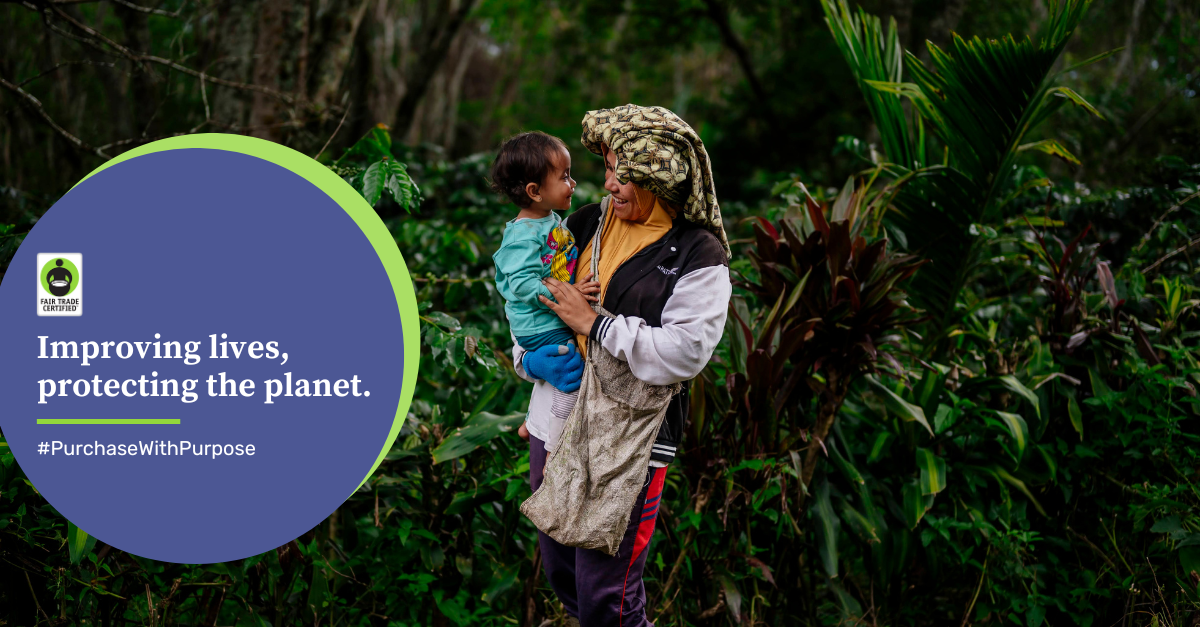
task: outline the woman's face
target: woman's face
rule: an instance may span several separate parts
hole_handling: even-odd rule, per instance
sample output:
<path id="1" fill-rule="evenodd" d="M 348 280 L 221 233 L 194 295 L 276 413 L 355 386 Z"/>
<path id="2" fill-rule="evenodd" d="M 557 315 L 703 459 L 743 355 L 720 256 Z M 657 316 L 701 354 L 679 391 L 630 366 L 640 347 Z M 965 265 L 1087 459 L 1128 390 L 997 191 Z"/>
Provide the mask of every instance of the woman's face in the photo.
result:
<path id="1" fill-rule="evenodd" d="M 612 196 L 611 207 L 618 218 L 633 221 L 642 220 L 650 214 L 654 206 L 654 198 L 653 193 L 638 186 L 632 182 L 622 184 L 617 179 L 615 172 L 617 159 L 615 154 L 606 147 L 604 151 L 606 160 L 605 179 L 605 189 L 610 192 Z"/>

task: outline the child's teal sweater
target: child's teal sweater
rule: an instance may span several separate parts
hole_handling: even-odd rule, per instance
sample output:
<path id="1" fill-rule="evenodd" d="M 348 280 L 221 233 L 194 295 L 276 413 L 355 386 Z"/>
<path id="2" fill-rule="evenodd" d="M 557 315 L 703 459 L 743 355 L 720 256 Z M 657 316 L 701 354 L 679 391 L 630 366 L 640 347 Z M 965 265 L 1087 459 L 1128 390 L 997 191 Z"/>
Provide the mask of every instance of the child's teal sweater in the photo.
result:
<path id="1" fill-rule="evenodd" d="M 546 217 L 538 219 L 517 219 L 506 223 L 500 249 L 493 255 L 496 271 L 496 286 L 506 302 L 505 310 L 513 335 L 517 337 L 534 335 L 567 326 L 557 316 L 537 299 L 540 294 L 553 301 L 553 296 L 542 283 L 543 279 L 551 276 L 570 283 L 578 253 L 572 236 L 556 213 L 552 212 Z"/>

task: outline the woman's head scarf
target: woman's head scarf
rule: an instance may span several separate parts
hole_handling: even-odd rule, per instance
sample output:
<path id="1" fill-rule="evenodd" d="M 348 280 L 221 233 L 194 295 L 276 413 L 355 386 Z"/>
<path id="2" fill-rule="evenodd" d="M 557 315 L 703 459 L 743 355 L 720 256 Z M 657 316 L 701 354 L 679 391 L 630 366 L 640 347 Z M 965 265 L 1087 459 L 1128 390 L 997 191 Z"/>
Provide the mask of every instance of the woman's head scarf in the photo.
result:
<path id="1" fill-rule="evenodd" d="M 708 156 L 698 135 L 693 128 L 670 110 L 657 106 L 647 107 L 629 104 L 615 108 L 589 111 L 583 120 L 582 144 L 590 151 L 603 157 L 603 146 L 607 146 L 617 157 L 615 175 L 621 183 L 633 182 L 662 198 L 681 206 L 685 220 L 704 226 L 716 235 L 728 256 L 730 251 L 715 193 Z"/>

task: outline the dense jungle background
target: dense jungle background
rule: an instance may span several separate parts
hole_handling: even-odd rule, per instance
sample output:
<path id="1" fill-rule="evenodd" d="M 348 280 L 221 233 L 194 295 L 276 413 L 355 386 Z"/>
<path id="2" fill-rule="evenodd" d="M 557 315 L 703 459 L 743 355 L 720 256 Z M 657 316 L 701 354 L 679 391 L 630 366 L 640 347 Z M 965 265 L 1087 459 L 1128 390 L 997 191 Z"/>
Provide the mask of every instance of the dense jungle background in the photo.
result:
<path id="1" fill-rule="evenodd" d="M 237 562 L 191 566 L 147 561 L 99 542 L 60 517 L 27 480 L 0 436 L 0 625 L 554 625 L 565 618 L 541 574 L 533 527 L 516 510 L 527 495 L 528 456 L 517 434 L 530 387 L 515 376 L 490 257 L 513 210 L 487 192 L 486 172 L 500 139 L 519 130 L 541 129 L 572 145 L 579 206 L 602 194 L 602 164 L 577 143 L 584 111 L 627 103 L 666 105 L 692 123 L 708 145 L 733 248 L 735 294 L 724 339 L 708 367 L 691 385 L 692 409 L 683 455 L 671 468 L 646 571 L 650 615 L 657 625 L 1200 625 L 1200 334 L 1197 254 L 1200 246 L 1200 5 L 1182 0 L 867 0 L 859 7 L 837 0 L 504 2 L 489 0 L 25 0 L 0 4 L 0 272 L 41 215 L 82 176 L 120 152 L 163 137 L 202 132 L 249 133 L 284 144 L 327 163 L 365 195 L 389 226 L 417 282 L 423 338 L 420 384 L 403 433 L 373 478 L 324 523 L 279 549 Z"/>

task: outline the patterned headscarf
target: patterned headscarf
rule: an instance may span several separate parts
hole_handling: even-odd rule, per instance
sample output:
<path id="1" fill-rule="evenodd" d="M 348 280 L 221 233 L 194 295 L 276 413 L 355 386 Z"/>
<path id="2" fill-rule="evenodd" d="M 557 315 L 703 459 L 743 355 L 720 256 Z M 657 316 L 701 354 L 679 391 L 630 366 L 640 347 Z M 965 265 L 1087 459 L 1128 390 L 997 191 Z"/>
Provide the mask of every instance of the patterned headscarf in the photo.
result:
<path id="1" fill-rule="evenodd" d="M 633 182 L 658 196 L 683 207 L 683 218 L 705 227 L 716 235 L 727 255 L 731 255 L 715 193 L 708 156 L 700 138 L 693 128 L 670 110 L 658 106 L 648 107 L 628 104 L 617 108 L 588 111 L 583 120 L 582 144 L 590 151 L 603 157 L 603 146 L 607 145 L 617 158 L 615 173 L 621 183 Z"/>

